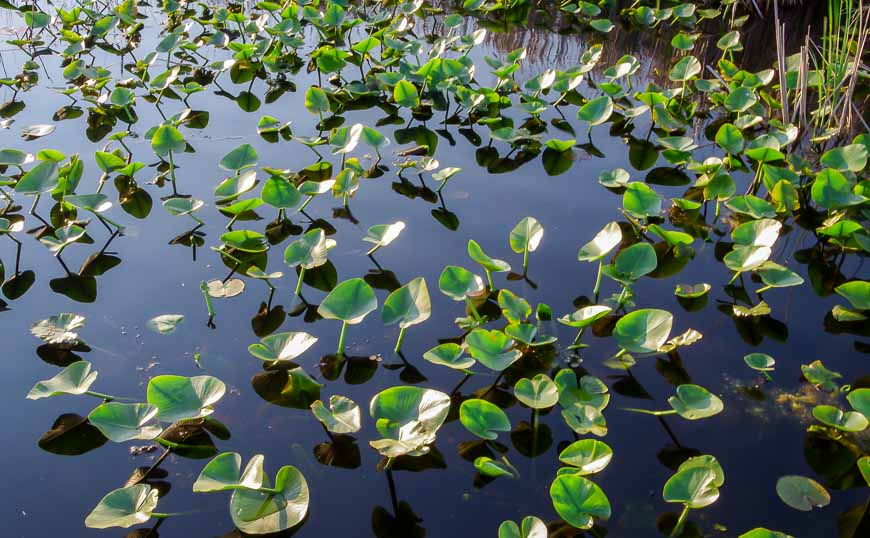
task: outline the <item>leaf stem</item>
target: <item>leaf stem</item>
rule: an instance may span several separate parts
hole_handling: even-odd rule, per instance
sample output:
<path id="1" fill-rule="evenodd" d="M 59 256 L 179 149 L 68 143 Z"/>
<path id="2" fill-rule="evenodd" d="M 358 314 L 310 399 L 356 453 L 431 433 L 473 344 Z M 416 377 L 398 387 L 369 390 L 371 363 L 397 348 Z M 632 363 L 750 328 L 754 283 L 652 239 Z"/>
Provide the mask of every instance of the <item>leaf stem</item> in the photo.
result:
<path id="1" fill-rule="evenodd" d="M 299 296 L 301 292 L 301 289 L 305 272 L 305 268 L 303 265 L 301 268 L 300 266 L 300 271 L 297 283 L 295 290 L 295 296 Z"/>
<path id="2" fill-rule="evenodd" d="M 397 354 L 399 352 L 404 339 L 406 328 L 402 327 L 400 330 L 394 349 L 394 350 Z"/>
<path id="3" fill-rule="evenodd" d="M 106 394 L 93 391 L 87 391 L 83 394 L 94 397 L 102 399 L 108 402 L 109 401 L 116 399 L 115 397 Z"/>
<path id="4" fill-rule="evenodd" d="M 689 505 L 685 505 L 677 521 L 675 526 L 671 532 L 669 536 L 674 537 L 678 536 L 687 517 L 690 510 Z"/>
<path id="5" fill-rule="evenodd" d="M 342 356 L 344 355 L 345 341 L 347 326 L 347 322 L 343 321 L 338 344 L 337 355 Z"/>
<path id="6" fill-rule="evenodd" d="M 661 410 L 657 411 L 638 408 L 622 408 L 623 410 L 633 412 L 651 415 L 656 416 L 663 416 L 677 414 L 677 411 L 673 409 L 669 410 Z"/>
<path id="7" fill-rule="evenodd" d="M 599 260 L 599 261 L 596 279 L 595 284 L 593 291 L 594 299 L 596 304 L 598 302 L 600 287 L 602 280 L 603 258 Z"/>
<path id="8" fill-rule="evenodd" d="M 466 296 L 465 298 L 468 308 L 475 319 L 480 325 L 484 322 L 481 317 L 470 298 L 470 297 Z"/>

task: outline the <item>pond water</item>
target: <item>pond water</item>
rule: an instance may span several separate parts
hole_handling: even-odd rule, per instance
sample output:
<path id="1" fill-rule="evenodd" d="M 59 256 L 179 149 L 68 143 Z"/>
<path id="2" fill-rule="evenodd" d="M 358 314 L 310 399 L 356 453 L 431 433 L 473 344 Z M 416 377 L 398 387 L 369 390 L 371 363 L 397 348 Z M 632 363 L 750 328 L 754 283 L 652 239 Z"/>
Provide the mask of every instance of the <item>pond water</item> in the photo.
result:
<path id="1" fill-rule="evenodd" d="M 527 276 L 493 273 L 495 288 L 511 290 L 534 306 L 545 302 L 558 318 L 591 301 L 597 265 L 578 261 L 576 252 L 610 221 L 622 221 L 624 236 L 632 230 L 622 210 L 622 194 L 598 184 L 601 172 L 623 167 L 635 182 L 647 180 L 665 200 L 685 196 L 691 172 L 671 164 L 644 141 L 658 140 L 648 113 L 619 128 L 609 121 L 587 132 L 573 105 L 540 113 L 542 139 L 576 138 L 578 144 L 564 154 L 490 139 L 488 125 L 460 125 L 438 108 L 431 117 L 361 103 L 336 112 L 345 127 L 362 122 L 390 139 L 375 177 L 364 177 L 345 209 L 339 196 L 318 195 L 304 211 L 288 216 L 289 236 L 270 246 L 267 271 L 284 271 L 271 297 L 266 283 L 243 276 L 245 292 L 228 299 L 212 299 L 216 313 L 210 328 L 200 282 L 225 278 L 233 265 L 208 247 L 219 246 L 230 218 L 219 212 L 213 189 L 231 173 L 217 167 L 222 157 L 244 143 L 257 149 L 260 184 L 268 178 L 263 167 L 298 171 L 318 160 L 313 152 L 295 140 L 270 141 L 257 134 L 258 121 L 268 115 L 287 123 L 299 137 L 318 134 L 318 117 L 304 108 L 305 91 L 320 79 L 304 68 L 286 76 L 294 88 L 270 103 L 264 80 L 234 84 L 226 73 L 189 99 L 191 109 L 208 112 L 207 126 L 181 125 L 180 130 L 194 151 L 174 155 L 177 192 L 205 201 L 194 249 L 181 239 L 196 223 L 159 207 L 174 188 L 149 182 L 160 173 L 147 131 L 164 120 L 137 88 L 136 121 L 124 142 L 134 158 L 148 165 L 135 176 L 153 206 L 143 219 L 121 209 L 114 174 L 102 190 L 115 205 L 105 214 L 125 229 L 115 238 L 93 217 L 87 229 L 94 244 L 73 244 L 63 250 L 62 259 L 73 272 L 101 248 L 118 263 L 98 276 L 72 278 L 31 232 L 40 222 L 28 215 L 22 232 L 21 269 L 35 271 L 35 284 L 0 313 L 0 332 L 5 368 L 0 380 L 0 405 L 7 425 L 0 434 L 6 453 L 0 495 L 6 536 L 99 536 L 125 531 L 86 529 L 83 520 L 106 493 L 122 486 L 136 467 L 152 465 L 163 450 L 133 453 L 150 441 L 108 442 L 78 455 L 57 455 L 37 443 L 62 413 L 88 414 L 99 401 L 82 395 L 28 401 L 24 398 L 34 382 L 54 376 L 71 358 L 50 356 L 29 330 L 34 323 L 64 311 L 88 319 L 77 332 L 90 349 L 76 353 L 100 372 L 92 389 L 143 402 L 149 380 L 157 374 L 212 375 L 227 383 L 227 392 L 213 413 L 232 433 L 202 459 L 170 454 L 150 483 L 163 485 L 159 512 L 184 513 L 161 522 L 159 536 L 236 536 L 226 493 L 194 494 L 190 488 L 204 465 L 217 451 L 264 455 L 268 474 L 288 464 L 301 470 L 311 491 L 308 516 L 293 532 L 299 536 L 495 536 L 501 521 L 535 515 L 550 524 L 551 535 L 578 536 L 583 532 L 560 523 L 549 494 L 563 448 L 580 438 L 564 421 L 558 406 L 540 413 L 537 437 L 531 433 L 532 412 L 512 396 L 517 379 L 567 368 L 602 379 L 613 395 L 605 413 L 612 463 L 593 478 L 609 498 L 613 515 L 588 532 L 597 536 L 662 536 L 661 519 L 675 518 L 683 507 L 663 501 L 661 488 L 688 456 L 714 454 L 727 477 L 718 502 L 690 513 L 685 536 L 737 536 L 759 525 L 801 537 L 838 536 L 847 512 L 867 503 L 868 494 L 854 461 L 868 449 L 866 432 L 838 438 L 827 431 L 810 431 L 813 405 L 829 403 L 848 409 L 843 396 L 820 391 L 801 377 L 801 366 L 819 360 L 854 387 L 867 386 L 867 326 L 834 323 L 830 309 L 847 301 L 832 292 L 835 284 L 869 275 L 858 254 L 841 261 L 819 246 L 817 236 L 788 218 L 771 257 L 805 279 L 802 285 L 764 292 L 770 315 L 736 318 L 731 305 L 760 302 L 754 291 L 762 286 L 747 274 L 728 287 L 733 273 L 722 262 L 735 216 L 724 205 L 717 220 L 712 203 L 701 219 L 707 227 L 693 243 L 694 257 L 679 271 L 663 269 L 637 281 L 629 309 L 661 308 L 674 314 L 673 336 L 695 328 L 704 338 L 674 352 L 637 358 L 629 370 L 605 361 L 620 350 L 604 324 L 585 334 L 581 351 L 566 350 L 577 330 L 552 321 L 543 324 L 559 343 L 530 350 L 503 378 L 479 364 L 453 396 L 453 406 L 428 456 L 398 459 L 389 474 L 378 468 L 383 458 L 367 443 L 380 437 L 367 408 L 373 395 L 391 386 L 412 385 L 450 393 L 464 374 L 423 360 L 422 354 L 441 342 L 462 340 L 455 318 L 467 315 L 462 306 L 437 290 L 444 265 L 461 265 L 483 276 L 482 268 L 468 258 L 468 240 L 521 271 L 522 255 L 510 251 L 509 232 L 523 217 L 534 216 L 545 229 L 539 248 L 530 253 Z M 431 319 L 407 330 L 400 357 L 393 350 L 399 327 L 385 327 L 378 311 L 348 328 L 345 358 L 336 358 L 340 322 L 316 318 L 316 308 L 300 309 L 295 274 L 281 259 L 285 246 L 311 227 L 326 227 L 337 245 L 328 255 L 339 282 L 360 276 L 373 286 L 380 306 L 393 288 L 424 276 L 431 292 Z M 2 146 L 34 154 L 46 147 L 81 156 L 86 166 L 77 193 L 96 192 L 101 175 L 93 153 L 106 150 L 107 134 L 127 128 L 121 121 L 99 133 L 98 105 L 56 91 L 74 84 L 62 76 L 62 59 L 57 54 L 39 56 L 39 83 L 24 93 L 5 87 L 0 100 L 26 103 L 2 133 Z M 530 48 L 514 78 L 521 83 L 549 69 L 569 70 L 594 43 L 604 43 L 606 56 L 577 90 L 586 97 L 598 96 L 603 70 L 623 54 L 641 53 L 635 89 L 657 79 L 648 49 L 609 50 L 610 37 L 592 31 L 566 34 L 519 26 L 489 34 L 467 54 L 476 68 L 476 85 L 493 88 L 499 81 L 483 58 L 505 56 L 522 45 Z M 279 405 L 284 376 L 248 354 L 248 347 L 270 332 L 305 331 L 320 339 L 295 362 L 322 385 L 321 399 L 344 394 L 363 407 L 362 429 L 336 448 L 307 407 Z M 519 477 L 486 479 L 475 471 L 474 457 L 495 452 L 459 423 L 459 403 L 481 396 L 503 407 L 513 428 L 497 440 Z M 645 416 L 623 408 L 666 409 L 677 385 L 698 384 L 723 399 L 724 411 L 706 420 Z M 831 505 L 809 512 L 796 511 L 778 499 L 775 484 L 784 475 L 808 475 L 828 488 Z M 399 151 L 425 144 L 440 166 L 461 168 L 438 195 L 430 172 L 398 171 Z M 455 30 L 431 14 L 414 31 L 430 43 L 447 32 L 470 35 L 480 24 L 470 16 Z M 398 221 L 406 223 L 397 240 L 368 257 L 367 227 Z M 140 59 L 156 46 L 165 14 L 142 7 L 143 37 L 135 56 Z M 264 231 L 277 219 L 277 209 L 264 205 L 236 220 L 232 228 Z M 673 293 L 678 283 L 711 283 L 706 301 L 689 307 Z M 686 132 L 699 146 L 693 160 L 722 155 L 697 120 Z M 129 78 L 120 58 L 95 48 L 89 61 L 108 70 L 115 81 Z M 742 357 L 756 351 L 776 358 L 772 382 L 746 366 Z M 185 318 L 171 335 L 146 329 L 148 320 L 168 312 Z M 19 50 L 3 52 L 4 76 L 13 77 L 29 58 Z M 15 269 L 16 244 L 0 237 L 0 255 L 8 279 Z M 231 57 L 229 51 L 205 47 L 189 60 L 204 65 Z M 20 127 L 54 124 L 53 133 L 27 142 L 17 135 Z M 263 101 L 249 113 L 233 98 L 246 90 Z M 301 293 L 310 305 L 320 304 L 327 292 L 305 284 Z M 306 59 L 320 44 L 310 27 L 298 56 Z M 167 117 L 186 109 L 179 99 L 164 98 L 160 106 Z M 22 15 L 4 8 L 3 25 L 22 31 Z M 738 194 L 747 190 L 753 170 L 732 173 Z M 376 151 L 362 144 L 353 153 L 368 170 Z M 502 112 L 519 126 L 531 116 L 516 105 Z M 618 282 L 604 277 L 600 302 L 621 290 Z M 617 32 L 638 32 L 638 43 L 655 42 L 648 29 L 618 27 Z M 44 195 L 37 210 L 47 220 L 52 202 Z M 663 226 L 672 230 L 681 223 L 665 210 Z M 151 66 L 152 78 L 164 70 L 165 53 Z M 339 172 L 341 158 L 319 149 Z M 21 211 L 25 215 L 32 200 L 16 195 Z M 349 81 L 360 76 L 352 64 L 343 71 Z M 503 329 L 505 320 L 495 320 L 486 327 Z M 259 186 L 241 198 L 259 196 Z"/>

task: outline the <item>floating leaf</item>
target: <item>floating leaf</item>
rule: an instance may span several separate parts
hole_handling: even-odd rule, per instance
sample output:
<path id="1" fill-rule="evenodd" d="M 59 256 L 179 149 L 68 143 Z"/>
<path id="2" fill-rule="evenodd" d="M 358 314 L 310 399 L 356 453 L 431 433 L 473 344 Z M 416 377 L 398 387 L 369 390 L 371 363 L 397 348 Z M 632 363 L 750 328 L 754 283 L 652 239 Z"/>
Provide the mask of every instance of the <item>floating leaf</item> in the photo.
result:
<path id="1" fill-rule="evenodd" d="M 532 378 L 523 378 L 518 381 L 514 388 L 514 392 L 517 399 L 524 404 L 534 409 L 545 409 L 557 405 L 559 398 L 558 389 L 554 382 L 545 374 L 538 374 Z"/>
<path id="2" fill-rule="evenodd" d="M 27 395 L 27 399 L 35 400 L 63 394 L 78 395 L 86 393 L 97 377 L 98 373 L 91 370 L 91 364 L 86 361 L 75 361 L 53 377 L 49 379 L 37 382 Z"/>
<path id="3" fill-rule="evenodd" d="M 324 424 L 328 431 L 338 434 L 347 434 L 354 433 L 360 430 L 361 426 L 361 412 L 359 407 L 352 399 L 339 395 L 334 395 L 330 397 L 329 406 L 328 410 L 321 400 L 317 400 L 311 404 L 311 408 L 312 412 L 317 419 Z"/>
<path id="4" fill-rule="evenodd" d="M 292 361 L 298 357 L 318 341 L 318 338 L 311 335 L 305 332 L 283 332 L 264 337 L 259 343 L 251 344 L 248 348 L 249 353 L 258 359 L 269 362 L 280 361 Z"/>
<path id="5" fill-rule="evenodd" d="M 127 528 L 148 521 L 157 505 L 159 492 L 147 484 L 137 484 L 114 490 L 103 497 L 97 505 L 85 519 L 85 527 L 102 529 L 113 527 Z"/>
<path id="6" fill-rule="evenodd" d="M 160 435 L 162 429 L 157 419 L 159 410 L 157 406 L 143 403 L 129 404 L 114 402 L 107 402 L 96 407 L 88 416 L 89 422 L 97 428 L 104 435 L 111 440 L 118 443 L 136 439 L 150 440 Z"/>
<path id="7" fill-rule="evenodd" d="M 146 323 L 146 327 L 151 330 L 160 334 L 170 334 L 174 332 L 179 324 L 183 323 L 184 316 L 180 314 L 162 314 L 151 319 Z"/>
<path id="8" fill-rule="evenodd" d="M 470 399 L 463 402 L 460 407 L 459 412 L 460 421 L 465 428 L 472 433 L 484 439 L 493 440 L 497 438 L 499 432 L 507 432 L 511 430 L 510 422 L 503 410 L 494 404 L 485 400 L 479 399 Z"/>
<path id="9" fill-rule="evenodd" d="M 800 475 L 789 475 L 779 478 L 776 484 L 776 490 L 777 494 L 784 503 L 795 509 L 803 511 L 811 511 L 814 507 L 819 508 L 829 505 L 831 499 L 829 494 L 823 486 L 814 480 Z"/>
<path id="10" fill-rule="evenodd" d="M 501 372 L 520 358 L 522 354 L 519 350 L 513 349 L 514 341 L 499 330 L 474 329 L 465 337 L 465 344 L 473 358 L 488 368 Z"/>
<path id="11" fill-rule="evenodd" d="M 362 239 L 375 245 L 365 254 L 369 255 L 380 248 L 388 245 L 396 239 L 405 227 L 405 223 L 400 221 L 390 224 L 383 224 L 371 226 L 367 231 L 367 235 Z"/>
<path id="12" fill-rule="evenodd" d="M 374 396 L 370 405 L 370 414 L 375 419 L 377 428 L 383 439 L 373 441 L 369 444 L 383 455 L 389 457 L 408 455 L 416 456 L 426 454 L 429 450 L 428 445 L 434 442 L 436 433 L 446 418 L 450 407 L 450 397 L 440 391 L 409 386 L 398 386 L 383 390 Z"/>
<path id="13" fill-rule="evenodd" d="M 79 342 L 79 337 L 75 330 L 85 326 L 86 317 L 77 314 L 67 313 L 62 313 L 37 322 L 31 326 L 30 333 L 49 344 L 69 344 Z"/>
<path id="14" fill-rule="evenodd" d="M 570 466 L 566 471 L 582 475 L 586 475 L 598 473 L 608 465 L 612 458 L 613 454 L 612 450 L 606 443 L 593 439 L 583 439 L 574 442 L 566 447 L 559 455 L 559 461 Z"/>
<path id="15" fill-rule="evenodd" d="M 613 335 L 620 347 L 632 353 L 648 353 L 656 351 L 668 340 L 673 322 L 673 315 L 667 311 L 656 309 L 640 309 L 627 314 L 618 321 L 613 331 Z"/>
<path id="16" fill-rule="evenodd" d="M 599 486 L 590 480 L 577 474 L 565 474 L 556 477 L 550 488 L 550 494 L 553 505 L 560 517 L 572 526 L 582 529 L 588 529 L 592 527 L 596 519 L 607 520 L 611 514 L 611 507 L 608 499 Z"/>
<path id="17" fill-rule="evenodd" d="M 337 285 L 329 294 L 318 307 L 318 312 L 323 318 L 340 320 L 350 324 L 358 324 L 364 319 L 366 315 L 377 308 L 377 300 L 371 287 L 363 279 L 355 278 L 344 281 Z"/>
<path id="18" fill-rule="evenodd" d="M 147 401 L 158 408 L 158 417 L 162 422 L 172 423 L 182 419 L 198 418 L 209 415 L 214 411 L 212 405 L 221 399 L 226 391 L 226 385 L 220 380 L 212 376 L 205 375 L 201 376 L 188 377 L 177 375 L 159 375 L 149 381 L 147 389 Z"/>
<path id="19" fill-rule="evenodd" d="M 263 485 L 265 478 L 263 467 L 264 456 L 256 454 L 248 463 L 243 471 L 241 466 L 242 458 L 238 453 L 229 452 L 217 455 L 203 468 L 193 485 L 193 492 L 213 492 L 231 490 L 242 488 L 251 489 L 259 489 Z"/>

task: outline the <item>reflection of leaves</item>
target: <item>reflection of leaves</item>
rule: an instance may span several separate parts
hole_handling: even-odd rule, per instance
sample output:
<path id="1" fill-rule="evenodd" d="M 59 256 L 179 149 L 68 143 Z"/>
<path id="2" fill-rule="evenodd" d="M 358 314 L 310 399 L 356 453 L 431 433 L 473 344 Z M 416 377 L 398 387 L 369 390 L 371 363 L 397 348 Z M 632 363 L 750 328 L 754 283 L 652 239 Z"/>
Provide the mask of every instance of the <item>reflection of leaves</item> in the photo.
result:
<path id="1" fill-rule="evenodd" d="M 180 456 L 195 459 L 209 458 L 217 454 L 218 450 L 213 441 L 211 435 L 223 440 L 228 439 L 230 435 L 229 430 L 221 423 L 215 419 L 208 417 L 177 422 L 165 430 L 157 440 L 172 449 L 174 453 Z"/>
<path id="2" fill-rule="evenodd" d="M 421 472 L 434 469 L 446 469 L 447 465 L 443 455 L 435 445 L 430 445 L 429 450 L 424 454 L 415 456 L 407 455 L 395 457 L 390 468 L 393 471 L 398 471 Z M 378 465 L 378 469 L 383 469 L 387 459 L 383 458 Z"/>
<path id="3" fill-rule="evenodd" d="M 399 501 L 397 509 L 397 513 L 395 516 L 389 513 L 385 508 L 378 506 L 374 509 L 371 519 L 372 531 L 377 538 L 424 538 L 426 535 L 426 530 L 419 524 L 423 521 L 413 511 L 410 505 L 404 501 Z"/>
<path id="4" fill-rule="evenodd" d="M 270 309 L 265 302 L 261 302 L 260 306 L 257 313 L 251 320 L 252 329 L 256 336 L 261 338 L 270 334 L 277 330 L 283 323 L 286 318 L 286 314 L 282 306 L 278 305 Z"/>
<path id="5" fill-rule="evenodd" d="M 100 447 L 108 440 L 99 430 L 88 422 L 86 417 L 72 413 L 61 415 L 56 419 L 51 428 L 42 435 L 37 443 L 39 447 L 48 452 L 61 455 L 80 455 Z"/>
<path id="6" fill-rule="evenodd" d="M 81 360 L 83 359 L 74 352 L 90 352 L 90 347 L 80 341 L 74 344 L 43 344 L 37 348 L 37 355 L 43 360 L 48 363 L 56 366 L 65 367 L 74 362 Z"/>
<path id="7" fill-rule="evenodd" d="M 522 420 L 510 434 L 511 441 L 515 449 L 521 454 L 529 458 L 533 458 L 547 452 L 553 444 L 553 437 L 552 432 L 548 425 L 543 423 L 539 423 L 536 432 L 529 423 Z"/>
<path id="8" fill-rule="evenodd" d="M 5 281 L 2 286 L 2 291 L 6 298 L 13 301 L 23 296 L 31 287 L 34 284 L 36 275 L 33 270 L 27 270 L 12 276 Z"/>
<path id="9" fill-rule="evenodd" d="M 357 469 L 361 464 L 361 456 L 359 447 L 354 438 L 348 435 L 333 435 L 332 441 L 321 443 L 315 446 L 313 450 L 315 457 L 319 463 L 324 465 L 347 469 Z"/>
<path id="10" fill-rule="evenodd" d="M 320 398 L 320 391 L 321 385 L 315 381 L 300 367 L 288 368 L 283 365 L 279 365 L 275 368 L 257 374 L 252 377 L 251 383 L 256 393 L 264 400 L 274 405 L 299 409 L 309 409 L 311 404 Z"/>
<path id="11" fill-rule="evenodd" d="M 83 303 L 91 303 L 95 301 L 97 296 L 97 286 L 96 279 L 92 277 L 88 277 L 75 274 L 70 274 L 69 276 L 60 278 L 52 279 L 49 283 L 51 289 L 55 292 L 63 295 L 75 301 Z"/>

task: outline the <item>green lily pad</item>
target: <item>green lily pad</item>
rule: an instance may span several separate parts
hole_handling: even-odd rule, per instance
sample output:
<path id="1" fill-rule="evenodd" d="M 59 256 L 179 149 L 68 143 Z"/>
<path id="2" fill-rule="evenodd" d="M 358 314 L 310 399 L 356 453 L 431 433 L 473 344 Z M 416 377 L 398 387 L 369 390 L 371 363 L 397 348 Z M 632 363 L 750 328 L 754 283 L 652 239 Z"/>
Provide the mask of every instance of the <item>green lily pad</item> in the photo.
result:
<path id="1" fill-rule="evenodd" d="M 522 323 L 532 314 L 532 306 L 524 299 L 518 296 L 509 290 L 503 289 L 499 291 L 497 300 L 502 313 L 509 323 Z"/>
<path id="2" fill-rule="evenodd" d="M 517 399 L 524 404 L 534 409 L 545 409 L 553 406 L 557 404 L 559 400 L 559 395 L 557 386 L 546 374 L 538 374 L 531 378 L 522 378 L 515 384 L 514 393 Z"/>
<path id="3" fill-rule="evenodd" d="M 398 323 L 401 329 L 427 321 L 431 314 L 431 304 L 428 290 L 424 277 L 418 277 L 391 293 L 385 301 L 382 313 L 382 320 L 386 326 Z"/>
<path id="4" fill-rule="evenodd" d="M 696 509 L 706 507 L 718 500 L 720 494 L 719 490 L 724 484 L 724 475 L 717 461 L 711 456 L 700 456 L 690 459 L 683 463 L 675 474 L 669 478 L 663 489 L 663 499 L 668 502 L 681 503 L 692 509 Z"/>
<path id="5" fill-rule="evenodd" d="M 613 454 L 612 449 L 605 443 L 601 441 L 593 439 L 583 439 L 574 442 L 566 447 L 559 455 L 559 461 L 569 466 L 570 472 L 582 475 L 588 475 L 597 473 L 604 469 L 608 465 L 612 458 Z"/>
<path id="6" fill-rule="evenodd" d="M 865 430 L 870 425 L 866 416 L 859 412 L 843 411 L 835 406 L 827 405 L 818 405 L 813 408 L 812 413 L 815 418 L 826 425 L 842 431 L 851 432 L 859 432 Z"/>
<path id="7" fill-rule="evenodd" d="M 265 252 L 269 247 L 266 238 L 262 233 L 251 230 L 234 230 L 220 235 L 220 241 L 229 247 L 243 252 L 256 253 Z"/>
<path id="8" fill-rule="evenodd" d="M 230 511 L 233 522 L 240 531 L 250 534 L 266 534 L 279 532 L 298 525 L 307 515 L 309 504 L 309 490 L 306 480 L 299 470 L 292 466 L 285 466 L 280 468 L 276 476 L 274 489 L 277 493 L 246 489 L 237 489 L 233 491 L 230 502 Z M 263 486 L 268 488 L 269 480 L 265 477 Z"/>
<path id="9" fill-rule="evenodd" d="M 743 359 L 746 364 L 751 368 L 758 371 L 769 372 L 774 370 L 775 362 L 774 358 L 769 355 L 762 353 L 750 353 L 752 354 L 745 355 Z"/>
<path id="10" fill-rule="evenodd" d="M 91 370 L 91 364 L 86 361 L 76 361 L 51 378 L 36 383 L 27 395 L 27 399 L 35 400 L 63 394 L 78 395 L 86 393 L 97 377 L 98 373 Z"/>
<path id="11" fill-rule="evenodd" d="M 263 467 L 264 457 L 260 455 L 254 455 L 243 470 L 241 466 L 242 458 L 237 452 L 227 452 L 215 456 L 202 470 L 193 485 L 193 491 L 202 493 L 223 491 L 243 488 L 250 489 L 259 489 L 264 484 L 265 474 Z"/>
<path id="12" fill-rule="evenodd" d="M 453 369 L 462 370 L 468 369 L 476 363 L 476 360 L 469 356 L 465 355 L 465 349 L 458 344 L 452 343 L 443 343 L 427 351 L 423 354 L 423 358 L 429 362 L 439 365 L 446 366 Z"/>
<path id="13" fill-rule="evenodd" d="M 163 431 L 157 418 L 160 409 L 155 405 L 142 403 L 128 404 L 113 402 L 108 402 L 100 405 L 90 412 L 87 420 L 104 435 L 111 440 L 118 443 L 136 439 L 143 439 L 148 440 L 156 438 Z"/>
<path id="14" fill-rule="evenodd" d="M 405 223 L 400 221 L 390 224 L 382 224 L 371 226 L 367 231 L 367 233 L 363 240 L 375 244 L 366 254 L 372 254 L 375 250 L 388 245 L 396 239 L 405 228 Z"/>
<path id="15" fill-rule="evenodd" d="M 324 231 L 320 228 L 316 228 L 307 232 L 300 238 L 290 243 L 286 248 L 284 252 L 284 262 L 291 267 L 300 266 L 306 269 L 311 269 L 326 264 L 328 251 L 336 245 L 335 241 L 327 238 Z"/>
<path id="16" fill-rule="evenodd" d="M 820 484 L 814 480 L 800 475 L 789 475 L 779 478 L 776 484 L 776 491 L 781 500 L 787 505 L 795 509 L 803 511 L 810 511 L 814 508 L 819 508 L 829 505 L 831 498 L 827 490 Z"/>
<path id="17" fill-rule="evenodd" d="M 314 415 L 330 432 L 340 434 L 347 434 L 354 433 L 360 430 L 361 426 L 361 413 L 360 408 L 352 399 L 339 395 L 331 395 L 329 403 L 329 408 L 328 410 L 321 400 L 317 400 L 311 404 L 311 410 Z"/>
<path id="18" fill-rule="evenodd" d="M 510 247 L 516 253 L 532 252 L 537 249 L 543 237 L 544 230 L 542 225 L 533 217 L 525 217 L 511 230 L 509 238 Z"/>
<path id="19" fill-rule="evenodd" d="M 587 327 L 607 315 L 612 311 L 612 307 L 601 305 L 590 305 L 579 309 L 572 313 L 558 318 L 559 322 L 570 327 L 579 328 Z"/>
<path id="20" fill-rule="evenodd" d="M 508 520 L 501 523 L 498 530 L 498 538 L 547 538 L 548 532 L 546 524 L 541 520 L 534 516 L 526 516 L 522 521 L 519 527 L 514 521 Z"/>
<path id="21" fill-rule="evenodd" d="M 513 478 L 518 478 L 519 474 L 515 468 L 507 462 L 506 458 L 502 461 L 495 460 L 489 457 L 481 456 L 475 459 L 473 463 L 476 470 L 482 475 L 494 478 L 503 476 Z"/>
<path id="22" fill-rule="evenodd" d="M 676 395 L 668 398 L 668 402 L 675 411 L 682 417 L 691 420 L 697 420 L 713 416 L 719 413 L 724 409 L 724 405 L 720 398 L 710 392 L 706 389 L 700 386 L 692 384 L 683 384 L 676 387 Z"/>
<path id="23" fill-rule="evenodd" d="M 501 372 L 520 358 L 522 354 L 519 350 L 513 348 L 515 342 L 502 332 L 497 330 L 474 329 L 465 337 L 465 345 L 473 358 L 488 368 Z"/>
<path id="24" fill-rule="evenodd" d="M 147 484 L 142 483 L 114 490 L 103 497 L 97 505 L 85 519 L 85 527 L 101 529 L 115 527 L 127 528 L 148 521 L 158 502 L 158 491 Z"/>
<path id="25" fill-rule="evenodd" d="M 482 249 L 477 242 L 472 239 L 469 239 L 467 249 L 470 258 L 474 261 L 479 264 L 485 269 L 492 272 L 506 272 L 511 270 L 510 264 L 502 260 L 493 258 L 487 255 Z"/>
<path id="26" fill-rule="evenodd" d="M 610 222 L 600 231 L 596 235 L 592 240 L 584 245 L 578 252 L 578 260 L 592 262 L 601 260 L 622 242 L 622 232 L 617 222 Z"/>
<path id="27" fill-rule="evenodd" d="M 429 447 L 435 440 L 436 433 L 446 418 L 450 407 L 450 397 L 440 391 L 409 386 L 397 386 L 383 390 L 374 396 L 370 404 L 370 413 L 376 422 L 376 427 L 383 438 L 375 441 L 370 441 L 370 445 L 385 457 L 396 457 L 404 455 L 420 456 L 428 453 Z"/>
<path id="28" fill-rule="evenodd" d="M 493 440 L 497 438 L 499 432 L 507 432 L 511 430 L 510 422 L 503 410 L 494 404 L 485 400 L 477 399 L 471 399 L 463 402 L 460 407 L 459 412 L 460 421 L 467 430 L 481 438 L 489 440 Z"/>
<path id="29" fill-rule="evenodd" d="M 695 299 L 700 298 L 707 294 L 712 288 L 711 284 L 705 283 L 699 284 L 678 284 L 675 291 L 675 296 L 688 299 Z"/>
<path id="30" fill-rule="evenodd" d="M 611 507 L 608 499 L 599 486 L 590 480 L 577 474 L 564 474 L 555 478 L 550 487 L 550 495 L 555 510 L 564 521 L 577 528 L 588 529 L 592 527 L 596 520 L 606 520 L 610 518 L 611 512 Z"/>
<path id="31" fill-rule="evenodd" d="M 249 353 L 258 359 L 269 362 L 280 361 L 292 361 L 298 357 L 318 341 L 318 338 L 305 332 L 283 332 L 270 335 L 263 338 L 259 343 L 251 344 L 248 348 Z"/>
<path id="32" fill-rule="evenodd" d="M 632 353 L 648 353 L 657 351 L 667 340 L 670 334 L 673 322 L 673 315 L 667 311 L 656 309 L 642 309 L 631 312 L 618 320 L 613 331 L 613 336 L 621 348 Z"/>
<path id="33" fill-rule="evenodd" d="M 214 411 L 212 405 L 221 399 L 226 391 L 226 385 L 220 380 L 212 376 L 205 375 L 201 376 L 188 377 L 177 375 L 159 375 L 149 381 L 147 389 L 147 401 L 158 408 L 158 418 L 163 422 L 172 423 L 182 419 L 197 418 L 209 415 Z"/>
<path id="34" fill-rule="evenodd" d="M 479 276 L 462 267 L 448 265 L 443 270 L 439 278 L 439 290 L 446 295 L 456 301 L 463 301 L 468 297 L 478 296 L 484 291 L 485 287 L 483 279 Z"/>
<path id="35" fill-rule="evenodd" d="M 323 318 L 339 320 L 349 324 L 357 324 L 363 321 L 366 315 L 377 308 L 377 299 L 371 287 L 362 278 L 353 278 L 345 281 L 337 285 L 329 294 L 318 307 L 318 312 Z"/>

